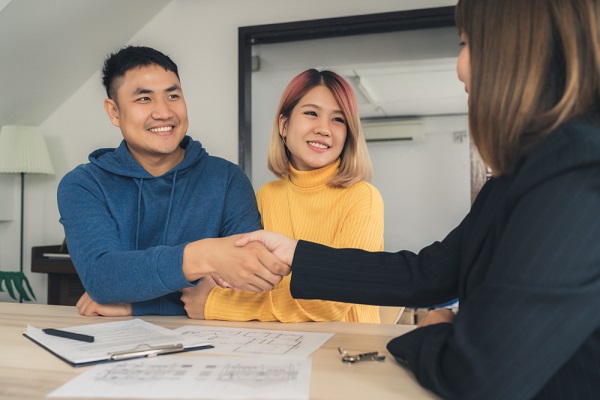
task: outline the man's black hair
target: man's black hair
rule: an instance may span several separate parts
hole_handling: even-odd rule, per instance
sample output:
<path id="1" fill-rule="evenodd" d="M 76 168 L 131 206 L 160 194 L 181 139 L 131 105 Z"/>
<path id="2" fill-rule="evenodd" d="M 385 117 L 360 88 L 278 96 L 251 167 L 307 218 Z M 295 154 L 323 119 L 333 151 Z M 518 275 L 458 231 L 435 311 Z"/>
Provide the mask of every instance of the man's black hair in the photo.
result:
<path id="1" fill-rule="evenodd" d="M 117 78 L 124 76 L 126 72 L 135 68 L 156 65 L 163 67 L 166 71 L 172 71 L 179 78 L 177 65 L 166 55 L 150 47 L 138 46 L 127 46 L 115 53 L 109 55 L 105 60 L 102 71 L 103 75 L 103 84 L 106 90 L 107 96 L 116 101 L 116 94 L 117 90 L 116 83 Z"/>

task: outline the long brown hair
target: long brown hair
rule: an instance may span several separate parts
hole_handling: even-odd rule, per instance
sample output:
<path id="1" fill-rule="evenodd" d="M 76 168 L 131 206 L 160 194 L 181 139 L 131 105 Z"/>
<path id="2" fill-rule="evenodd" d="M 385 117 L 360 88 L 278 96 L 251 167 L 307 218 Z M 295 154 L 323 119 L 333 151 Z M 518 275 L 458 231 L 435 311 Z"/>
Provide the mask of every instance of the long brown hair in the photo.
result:
<path id="1" fill-rule="evenodd" d="M 600 0 L 459 0 L 455 13 L 457 29 L 467 36 L 470 50 L 471 74 L 469 101 L 469 124 L 472 138 L 485 163 L 489 165 L 496 176 L 511 173 L 519 160 L 556 127 L 571 118 L 600 110 Z"/>
<path id="2" fill-rule="evenodd" d="M 325 70 L 308 69 L 292 79 L 282 94 L 274 120 L 267 162 L 269 170 L 281 179 L 288 176 L 290 172 L 290 163 L 286 148 L 280 136 L 279 127 L 280 115 L 289 120 L 294 108 L 305 94 L 316 86 L 323 86 L 329 89 L 342 110 L 346 122 L 347 134 L 345 144 L 340 156 L 340 163 L 337 174 L 327 183 L 332 187 L 348 187 L 362 180 L 369 182 L 372 178 L 372 166 L 360 121 L 357 104 L 354 92 L 346 80 L 334 72 Z"/>

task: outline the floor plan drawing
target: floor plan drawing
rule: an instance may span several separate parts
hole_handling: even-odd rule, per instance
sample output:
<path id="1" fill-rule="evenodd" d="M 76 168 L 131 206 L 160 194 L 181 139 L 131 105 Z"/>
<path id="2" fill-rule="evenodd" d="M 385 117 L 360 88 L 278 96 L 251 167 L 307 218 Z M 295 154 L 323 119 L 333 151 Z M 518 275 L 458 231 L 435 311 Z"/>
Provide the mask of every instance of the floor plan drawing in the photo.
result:
<path id="1" fill-rule="evenodd" d="M 240 385 L 256 387 L 297 380 L 300 371 L 299 366 L 293 363 L 285 365 L 283 364 L 275 366 L 262 364 L 250 366 L 239 363 L 235 364 L 232 363 L 227 365 L 220 371 L 217 380 L 227 382 L 235 382 Z"/>
<path id="2" fill-rule="evenodd" d="M 225 328 L 202 326 L 184 326 L 174 330 L 182 335 L 193 335 L 202 341 L 207 342 L 215 347 L 204 351 L 216 354 L 238 355 L 254 355 L 280 357 L 294 357 L 305 358 L 328 341 L 334 335 L 329 333 L 301 332 L 276 331 L 270 330 Z"/>

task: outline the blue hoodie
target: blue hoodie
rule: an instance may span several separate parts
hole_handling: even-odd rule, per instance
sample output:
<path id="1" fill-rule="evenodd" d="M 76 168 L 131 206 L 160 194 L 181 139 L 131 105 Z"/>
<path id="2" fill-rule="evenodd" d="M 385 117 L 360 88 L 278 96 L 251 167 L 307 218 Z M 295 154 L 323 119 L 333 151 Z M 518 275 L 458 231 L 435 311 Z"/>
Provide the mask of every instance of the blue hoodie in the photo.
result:
<path id="1" fill-rule="evenodd" d="M 78 166 L 61 180 L 58 189 L 58 205 L 71 257 L 83 284 L 92 299 L 101 304 L 118 303 L 133 303 L 133 315 L 155 314 L 166 315 L 186 314 L 178 290 L 195 285 L 186 280 L 182 270 L 183 250 L 187 243 L 205 238 L 221 237 L 260 229 L 260 217 L 251 183 L 239 167 L 225 160 L 209 155 L 200 143 L 186 136 L 180 146 L 186 150 L 184 160 L 165 174 L 155 177 L 148 173 L 131 155 L 124 140 L 117 149 L 99 149 L 90 154 L 89 163 Z"/>

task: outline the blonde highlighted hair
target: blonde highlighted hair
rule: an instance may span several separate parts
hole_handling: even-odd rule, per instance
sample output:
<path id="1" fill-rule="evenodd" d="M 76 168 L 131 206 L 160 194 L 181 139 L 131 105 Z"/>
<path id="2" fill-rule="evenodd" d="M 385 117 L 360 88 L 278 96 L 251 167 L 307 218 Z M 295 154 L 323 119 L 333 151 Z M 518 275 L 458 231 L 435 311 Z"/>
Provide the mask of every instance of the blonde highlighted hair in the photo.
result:
<path id="1" fill-rule="evenodd" d="M 470 53 L 471 75 L 469 94 L 469 124 L 472 138 L 485 163 L 489 165 L 496 176 L 513 172 L 519 160 L 555 128 L 569 119 L 592 112 L 598 112 L 600 108 L 600 0 L 459 0 L 456 9 L 456 24 L 460 33 L 467 35 Z"/>
<path id="2" fill-rule="evenodd" d="M 348 187 L 360 181 L 365 181 L 369 182 L 372 178 L 372 167 L 360 121 L 356 99 L 353 91 L 347 81 L 337 74 L 327 70 L 319 71 L 315 69 L 308 69 L 292 79 L 282 94 L 275 116 L 267 160 L 269 170 L 280 178 L 286 178 L 290 173 L 290 155 L 280 135 L 279 126 L 280 116 L 289 121 L 293 110 L 303 96 L 314 87 L 323 86 L 329 89 L 343 112 L 347 130 L 347 135 L 343 150 L 340 155 L 340 163 L 337 174 L 331 178 L 329 185 L 335 187 Z"/>

